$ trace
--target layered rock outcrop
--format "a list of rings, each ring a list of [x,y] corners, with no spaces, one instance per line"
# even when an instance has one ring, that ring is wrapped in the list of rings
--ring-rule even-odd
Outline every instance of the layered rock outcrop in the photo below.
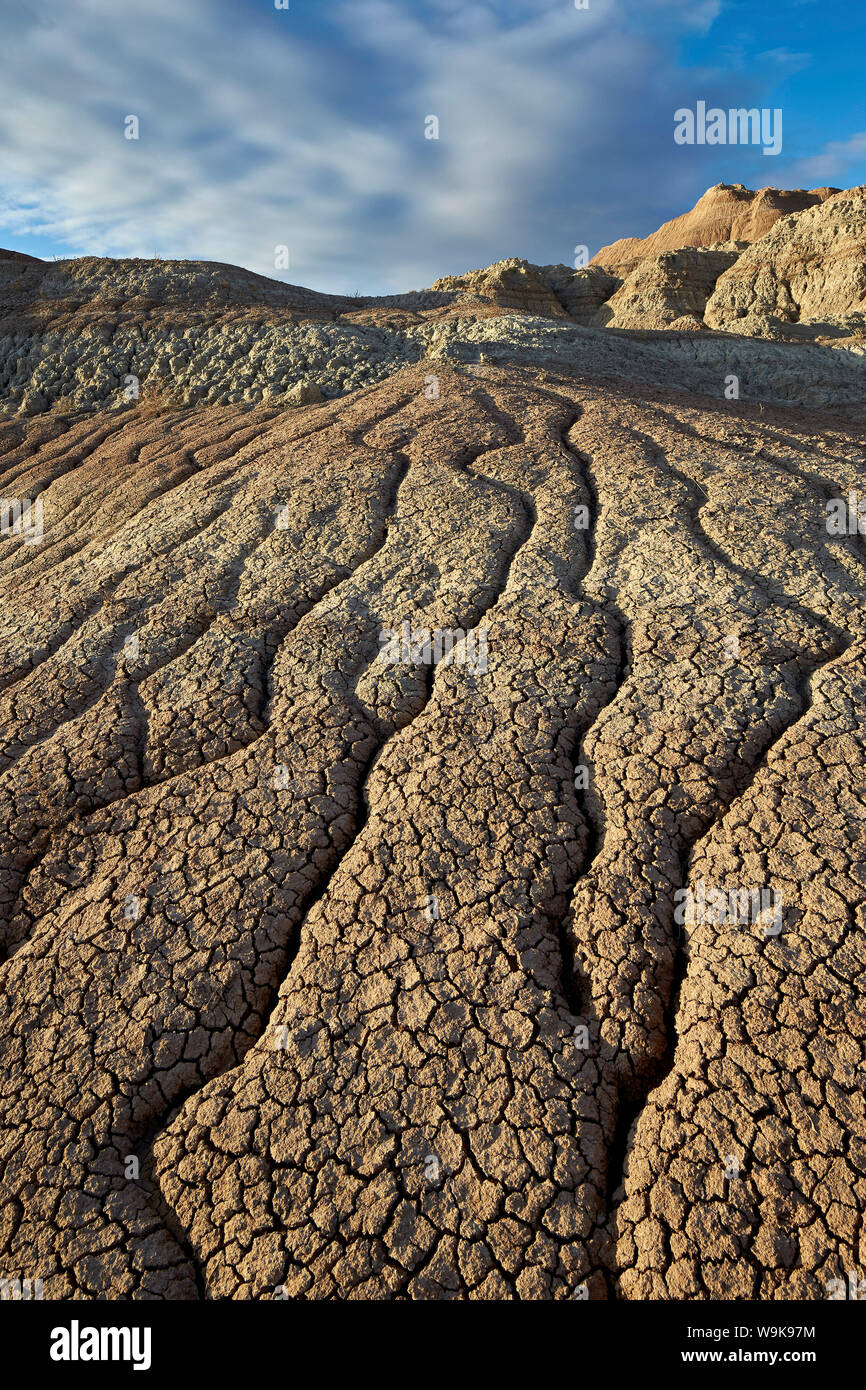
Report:
[[[737,260],[737,252],[687,247],[677,251],[667,251],[640,261],[620,286],[596,311],[593,322],[605,327],[628,329],[665,329],[678,327],[692,330],[701,328],[708,300],[713,293],[719,276]]]
[[[301,403],[314,397],[334,398],[376,383],[448,345],[458,353],[495,322],[494,337],[550,348],[552,326],[562,329],[557,350],[567,364],[578,345],[571,327],[612,329],[632,334],[729,335],[841,347],[859,358],[866,346],[864,306],[864,190],[760,191],[722,185],[707,192],[694,209],[616,256],[601,252],[591,264],[575,269],[561,264],[536,266],[515,257],[467,274],[443,277],[427,289],[382,297],[324,295],[219,263],[84,259],[47,264],[12,252],[0,259],[0,416],[32,416],[51,409],[98,410],[138,400],[179,404]],[[810,405],[837,392],[848,402],[851,357],[834,365],[828,357],[814,374],[814,359],[800,359],[812,386],[798,398]],[[767,356],[761,368],[767,399],[799,399],[778,386],[778,370]],[[732,349],[721,346],[692,355],[715,355],[717,380],[726,377]],[[629,348],[621,346],[627,376],[633,369]],[[660,375],[667,360],[664,349],[657,358]],[[593,355],[603,360],[607,350],[595,344]]]
[[[592,262],[620,276],[630,273],[641,260],[684,247],[713,247],[731,243],[736,250],[762,238],[780,218],[819,204],[840,190],[831,188],[783,190],[768,187],[755,192],[740,184],[731,185],[719,184],[708,189],[690,211],[666,222],[655,232],[644,238],[626,237],[604,247],[593,257]]]

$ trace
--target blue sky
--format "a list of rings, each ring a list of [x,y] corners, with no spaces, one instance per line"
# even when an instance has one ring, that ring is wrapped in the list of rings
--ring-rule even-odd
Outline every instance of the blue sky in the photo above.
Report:
[[[0,0],[4,84],[0,112],[0,244],[42,256],[88,254],[194,257],[227,261],[324,291],[396,292],[516,254],[538,263],[572,262],[576,245],[597,248],[621,235],[642,235],[691,206],[706,188],[719,181],[785,187],[866,184],[866,113],[862,99],[866,28],[864,8],[847,0],[591,0],[579,11],[572,0],[290,0],[289,10],[276,10],[274,0],[153,0],[135,7],[113,0]],[[783,150],[775,158],[752,146],[678,146],[673,141],[674,111],[700,101],[719,107],[782,108]],[[124,139],[124,119],[139,117],[139,140]],[[289,269],[274,269],[277,246],[289,247]],[[438,117],[439,140],[425,139],[425,118]]]

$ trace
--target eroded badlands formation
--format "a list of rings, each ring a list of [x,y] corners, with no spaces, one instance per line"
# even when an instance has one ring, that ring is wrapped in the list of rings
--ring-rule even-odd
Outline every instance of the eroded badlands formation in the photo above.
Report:
[[[55,406],[76,412],[120,408],[135,399],[166,404],[261,404],[271,401],[296,406],[349,393],[432,356],[473,363],[482,350],[490,361],[547,361],[620,379],[638,374],[649,383],[718,392],[720,378],[732,370],[744,377],[743,394],[757,400],[863,409],[863,355],[866,350],[866,194],[865,190],[753,191],[723,184],[703,195],[694,209],[643,240],[629,238],[602,249],[587,267],[535,266],[518,259],[436,281],[430,289],[378,298],[329,296],[219,263],[81,258],[53,263],[0,251],[0,417],[37,415]],[[776,344],[799,343],[797,355],[777,351]]]
[[[44,533],[1,540],[0,908],[5,955],[0,974],[0,1278],[41,1280],[45,1299],[826,1299],[831,1280],[863,1269],[866,845],[866,555],[856,526],[828,528],[828,502],[866,494],[866,439],[856,411],[857,355],[817,344],[754,343],[752,400],[725,398],[723,380],[743,342],[705,333],[718,355],[677,381],[659,340],[591,331],[581,357],[539,349],[531,315],[509,311],[520,348],[496,356],[482,330],[504,316],[486,309],[410,361],[346,395],[300,404],[130,402],[115,409],[19,413],[0,426],[1,496],[42,499]],[[803,353],[825,353],[827,391],[851,389],[848,405],[810,410]]]

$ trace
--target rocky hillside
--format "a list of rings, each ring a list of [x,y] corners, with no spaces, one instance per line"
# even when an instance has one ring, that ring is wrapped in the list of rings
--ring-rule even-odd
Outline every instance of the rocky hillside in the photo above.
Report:
[[[705,320],[710,327],[760,336],[809,340],[819,334],[862,333],[866,324],[866,187],[835,195],[824,204],[778,222],[765,236],[744,251],[718,279],[706,305]]]
[[[628,274],[509,261],[388,300],[336,299],[211,263],[0,260],[4,418],[0,424],[0,1281],[35,1281],[46,1300],[827,1299],[840,1272],[864,1271],[866,1009],[866,392],[854,324],[862,299],[863,189],[782,214],[746,248],[688,245],[645,255]]]
[[[646,238],[625,237],[601,249],[592,262],[623,276],[628,275],[640,261],[686,247],[715,247],[728,244],[739,250],[764,236],[779,219],[819,204],[841,190],[832,188],[781,190],[768,187],[755,192],[740,184],[711,186],[692,209],[666,223]]]
[[[710,188],[693,210],[642,241],[627,239],[599,252],[591,267],[619,279],[617,287],[596,312],[592,322],[628,329],[710,329],[760,338],[842,344],[859,352],[866,346],[866,189],[793,191],[766,189],[755,195],[741,186]]]

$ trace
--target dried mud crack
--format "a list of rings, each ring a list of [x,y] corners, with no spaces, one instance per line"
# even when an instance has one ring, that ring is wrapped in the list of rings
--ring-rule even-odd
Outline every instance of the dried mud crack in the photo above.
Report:
[[[827,530],[827,501],[866,487],[863,429],[792,409],[768,409],[516,362],[464,364],[443,353],[308,409],[231,404],[19,419],[0,425],[0,489],[43,500],[44,539],[0,541],[0,931],[0,1277],[42,1280],[46,1299],[819,1299],[840,1271],[863,1269],[866,841],[864,562],[861,539]]]

